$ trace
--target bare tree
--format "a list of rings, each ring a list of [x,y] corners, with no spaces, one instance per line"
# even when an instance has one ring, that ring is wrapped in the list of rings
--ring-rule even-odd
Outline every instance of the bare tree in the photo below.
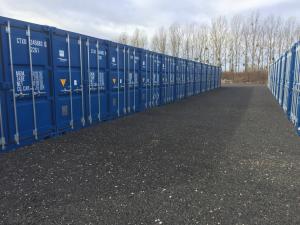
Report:
[[[124,44],[129,44],[129,36],[126,32],[122,32],[119,36],[118,38],[118,42]]]
[[[210,37],[212,42],[214,53],[214,63],[218,65],[222,65],[222,63],[221,61],[223,48],[225,44],[225,39],[224,37],[227,33],[227,19],[224,17],[222,16],[215,19],[212,19],[211,25],[212,23],[211,31],[211,35]]]
[[[233,42],[232,44],[232,48],[234,60],[234,71],[237,72],[240,70],[240,66],[241,62],[240,59],[241,53],[241,49],[242,31],[242,26],[243,20],[241,16],[239,15],[237,15],[232,18],[230,26],[230,35],[232,36],[231,41]]]
[[[183,57],[187,59],[193,59],[193,37],[195,29],[195,28],[194,24],[186,24],[183,29],[184,31],[183,36],[183,40],[182,49]]]
[[[260,15],[258,11],[252,13],[251,14],[248,20],[249,30],[249,43],[250,47],[249,48],[251,63],[251,70],[254,71],[255,69],[256,61],[258,50],[259,45],[258,44],[258,38],[260,26]]]
[[[151,40],[151,50],[156,52],[160,51],[158,50],[159,42],[159,38],[157,34],[154,34]]]
[[[300,28],[299,25],[294,17],[289,17],[285,22],[283,28],[283,46],[284,50],[286,50],[295,42],[299,40],[300,40],[299,33],[297,36],[297,26],[298,24],[298,29]]]
[[[235,57],[234,44],[233,37],[232,35],[228,35],[227,40],[228,40],[228,44],[227,48],[228,47],[229,69],[230,72],[235,72]],[[226,72],[226,69],[225,70]]]
[[[131,39],[130,41],[131,45],[136,46],[134,47],[144,48],[146,47],[148,38],[145,32],[140,30],[140,29],[136,28],[134,32],[132,36],[131,35]]]
[[[198,58],[197,55],[197,44],[198,40],[197,29],[197,24],[195,23],[191,23],[189,27],[190,27],[191,36],[190,39],[191,44],[190,45],[190,59],[195,60]]]
[[[172,55],[178,57],[180,53],[180,47],[182,43],[182,30],[179,24],[175,23],[170,26],[168,31],[169,41],[169,45],[170,51]]]
[[[296,31],[295,32],[296,40],[300,40],[300,24],[297,24]]]
[[[160,27],[155,34],[152,39],[152,49],[161,53],[166,54],[167,50],[167,32],[165,28],[164,27]]]
[[[227,71],[228,59],[229,55],[229,51],[228,46],[230,45],[230,41],[233,41],[230,38],[229,34],[226,34],[224,37],[223,52],[222,50],[221,61],[221,65],[223,65],[225,71]]]
[[[258,70],[264,70],[265,60],[265,55],[266,37],[264,29],[264,26],[260,26],[258,32],[258,52],[256,65]]]
[[[200,24],[192,23],[183,25],[178,23],[174,23],[168,27],[160,27],[151,38],[150,46],[153,51],[164,53],[169,53],[174,56],[206,62],[221,65],[225,71],[229,70],[233,72],[237,72],[246,71],[265,70],[272,61],[292,46],[292,44],[300,39],[300,26],[299,21],[292,17],[285,19],[278,16],[270,15],[266,17],[260,15],[259,11],[255,11],[245,16],[243,15],[235,15],[229,20],[225,17],[219,17],[211,19],[211,24]],[[145,32],[137,28],[131,35],[124,32],[119,35],[118,41],[125,44],[129,44],[142,48],[149,47],[147,42],[148,38]]]
[[[202,25],[197,26],[195,30],[196,34],[195,45],[194,43],[195,49],[195,58],[201,61],[205,62],[207,57],[206,54],[209,47],[209,30],[210,30],[208,26],[204,24],[200,24]]]
[[[242,45],[243,53],[242,51],[244,62],[243,60],[244,71],[247,72],[249,68],[249,57],[250,39],[250,28],[249,24],[247,20],[245,20],[243,21],[242,32]]]
[[[274,53],[275,49],[275,43],[276,36],[275,38],[276,32],[276,27],[275,29],[276,23],[276,18],[272,15],[266,18],[264,22],[265,28],[267,45],[266,49],[266,53],[268,57],[267,60],[267,65],[269,65],[273,62],[275,55]]]
[[[284,49],[284,28],[283,26],[284,24],[281,18],[282,17],[277,17],[276,23],[275,34],[276,32],[275,44],[274,48],[276,49],[275,52],[275,56],[276,58],[280,56],[283,53]]]

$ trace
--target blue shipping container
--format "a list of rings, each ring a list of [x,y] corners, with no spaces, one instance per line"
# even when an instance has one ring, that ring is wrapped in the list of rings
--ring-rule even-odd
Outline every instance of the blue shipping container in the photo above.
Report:
[[[107,120],[116,118],[164,104],[206,91],[210,87],[207,83],[208,79],[207,64],[161,54],[129,46],[51,27],[0,17],[1,34],[0,45],[0,127],[1,135],[0,143],[3,151],[9,150],[70,131],[83,128]],[[214,82],[220,82],[220,78]]]

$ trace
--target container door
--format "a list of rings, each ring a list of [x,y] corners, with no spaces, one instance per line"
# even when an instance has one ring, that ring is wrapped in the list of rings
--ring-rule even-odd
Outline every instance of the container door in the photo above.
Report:
[[[125,68],[126,62],[126,50],[125,46],[119,45],[114,45],[109,47],[109,62],[110,66],[109,79],[108,84],[109,82],[109,106],[110,116],[115,117],[119,117],[127,113],[126,98],[126,84],[125,86],[126,78],[126,66]]]
[[[153,54],[152,56],[152,60],[151,64],[152,62],[151,75],[151,83],[150,92],[151,97],[150,101],[151,103],[151,107],[154,107],[155,105],[155,80],[157,67],[156,66],[156,54]]]
[[[279,91],[279,95],[278,99],[279,98],[278,100],[280,105],[282,105],[282,100],[284,81],[284,75],[285,63],[285,59],[284,55],[281,59],[281,72],[280,70],[281,75],[280,84]]]
[[[208,83],[207,85],[208,81],[208,65],[205,66],[204,75],[204,88],[205,86],[204,91],[208,91]]]
[[[147,102],[147,88],[146,90],[147,86],[146,80],[147,72],[145,71],[141,71],[141,96],[140,109],[142,110],[146,109],[148,105]]]
[[[160,57],[161,56],[157,55],[155,57],[155,64],[153,81],[154,83],[154,106],[158,106],[159,105],[160,97],[160,88],[159,90],[160,82],[161,62]]]
[[[199,88],[198,92],[200,95],[202,88],[202,64],[200,64],[199,67],[198,76],[199,84]]]
[[[139,110],[139,73],[140,75],[139,67],[139,63],[140,59],[138,54],[135,48],[127,48],[127,53],[126,70],[127,74],[126,87],[126,93],[127,99],[126,103],[127,107],[127,113],[131,113],[135,112]]]
[[[145,73],[146,79],[146,86],[144,92],[145,90],[146,100],[146,108],[152,107],[151,106],[151,80],[152,64],[152,59],[151,54],[147,53],[146,54],[146,75]]]
[[[198,92],[198,88],[197,84],[198,86],[197,79],[198,79],[197,72],[198,71],[197,68],[198,70],[197,65],[198,64],[194,63],[194,94],[196,95]]]
[[[84,127],[86,124],[86,117],[84,95],[84,85],[83,62],[83,55],[82,50],[85,43],[82,37],[78,35],[73,35],[64,32],[53,34],[53,40],[52,38],[53,48],[54,80],[55,96],[56,120],[57,132],[63,132],[77,128]]]
[[[148,52],[143,52],[142,50],[141,57],[141,81],[140,79],[141,83],[141,108],[146,109],[149,107],[150,107],[150,65],[151,67],[150,60],[150,54],[149,56]]]
[[[196,79],[195,77],[196,83],[195,84],[196,90],[196,94],[199,94],[200,87],[199,84],[200,86],[199,77],[199,65],[197,65],[196,74]]]
[[[283,60],[283,65],[281,73],[282,73],[281,89],[280,98],[280,104],[282,107],[284,94],[285,78],[286,72],[285,73],[286,69],[286,55],[284,55]]]
[[[201,67],[201,92],[205,92],[205,71],[206,69],[205,64],[202,64]]]
[[[171,102],[172,98],[172,59],[168,57],[167,60],[167,101],[168,103]]]
[[[149,54],[149,88],[148,86],[149,92],[149,107],[151,108],[153,105],[153,90],[154,88],[153,89],[154,82],[153,84],[154,68],[154,55],[150,53]]]
[[[206,91],[209,91],[210,89],[210,66],[207,66],[206,82]]]
[[[176,62],[175,80],[175,100],[179,99],[179,86],[178,84],[180,83],[179,70],[179,65],[178,67],[179,62],[177,61]]]
[[[127,113],[129,113],[133,112],[133,93],[132,93],[134,81],[133,83],[134,76],[133,69],[133,49],[129,48],[126,48],[126,66],[125,64],[126,70],[126,74],[127,74],[125,82],[126,90],[125,88],[126,100],[126,107]]]
[[[49,39],[50,35],[48,31],[43,31],[42,27],[38,26],[31,26],[25,24],[21,25],[8,22],[6,28],[1,30],[2,34],[2,47],[4,58],[4,76],[5,82],[9,83],[10,89],[6,94],[8,124],[7,145],[20,144],[50,136],[54,130],[54,125],[52,107],[52,101],[50,89],[50,84],[51,76],[49,54]],[[3,91],[1,98],[3,102]]]
[[[162,69],[161,82],[162,80],[161,87],[161,102],[164,104],[168,103],[167,102],[167,95],[168,79],[168,67],[169,69],[168,64],[167,58],[165,55],[162,59]]]
[[[195,93],[193,92],[194,90],[193,91],[194,84],[194,72],[193,63],[190,63],[190,69],[191,67],[190,74],[191,79],[190,86],[190,94],[191,96]]]
[[[167,101],[168,103],[171,102],[171,97],[172,93],[171,89],[172,85],[172,63],[170,58],[168,56],[167,61],[168,61],[167,68],[167,79],[166,77],[167,85],[167,93],[166,98],[167,96]]]
[[[208,66],[207,71],[207,88],[208,92],[210,89],[211,75],[211,68],[212,67]]]
[[[188,96],[191,96],[191,92],[190,88],[191,82],[191,71],[190,64],[188,61],[188,69],[187,73],[188,79],[187,81],[188,85],[187,86]]]
[[[193,95],[197,94],[196,93],[195,88],[195,80],[196,82],[195,78],[196,80],[195,69],[195,63],[193,63],[193,83],[192,87],[193,91]]]
[[[202,93],[201,92],[201,64],[199,64],[198,67],[198,76],[197,74],[198,78],[198,94]]]
[[[184,98],[185,94],[184,93],[185,88],[184,90],[185,75],[184,66],[184,62],[182,61],[180,61],[179,68],[180,68],[179,71],[180,75],[178,76],[180,76],[180,80],[179,87],[180,93],[179,95],[180,99]]]
[[[96,39],[89,39],[89,37],[86,41],[85,56],[86,73],[87,77],[86,100],[86,111],[88,115],[87,117],[89,124],[97,123],[107,118],[107,94],[106,90],[107,76],[106,66],[107,62],[107,52],[106,47],[103,42]]]
[[[133,107],[134,112],[139,111],[140,109],[140,86],[141,88],[140,83],[141,76],[140,65],[140,54],[135,49],[134,51],[134,55],[133,53],[134,59],[133,71],[134,75],[134,87],[133,85],[134,90],[133,91],[134,95],[133,102],[134,102]]]
[[[182,96],[184,99],[186,95],[185,87],[186,79],[186,66],[185,61],[182,61],[182,82],[181,87],[182,85],[182,92],[181,90]]]
[[[189,89],[190,79],[190,72],[189,63],[187,63],[186,74],[186,95],[189,96],[190,96],[189,90],[190,91]]]
[[[212,76],[211,89],[213,90],[214,89],[215,81],[215,68],[213,65],[212,70]]]
[[[174,88],[175,82],[175,63],[173,58],[171,58],[171,66],[170,81],[170,101],[174,101],[174,90],[175,86]]]
[[[3,65],[1,61],[0,66],[0,142],[1,150],[4,150],[8,147],[6,146],[7,142],[8,134],[7,125],[4,119],[6,118],[7,112],[4,110],[8,107],[5,106],[5,93],[10,89],[8,84],[6,83],[5,82],[5,78],[3,72]],[[0,52],[4,51],[3,50],[1,43],[0,46]]]
[[[193,73],[191,63],[189,63],[189,80],[190,78],[189,87],[189,96],[192,96],[193,92],[192,94],[192,90],[193,80],[192,81]]]
[[[216,67],[216,75],[215,88],[218,88],[219,72],[219,67]]]
[[[292,48],[287,55],[287,60],[288,58],[287,65],[286,76],[284,100],[283,108],[289,118],[290,115],[291,103],[292,88],[293,82],[294,74],[292,73],[295,61],[295,50],[296,49]],[[276,86],[276,84],[273,84],[273,86]]]
[[[291,114],[291,121],[297,126],[297,130],[298,129],[299,119],[299,106],[300,100],[299,102],[300,94],[300,45],[299,45],[296,50],[295,63],[294,74],[294,78],[292,94]],[[300,130],[298,130],[296,131],[299,132]]]

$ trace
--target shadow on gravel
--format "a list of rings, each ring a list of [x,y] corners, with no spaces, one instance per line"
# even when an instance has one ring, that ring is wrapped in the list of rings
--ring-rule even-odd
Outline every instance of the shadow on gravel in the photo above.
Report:
[[[145,224],[154,223],[156,216],[166,210],[170,210],[166,219],[175,224],[180,224],[180,219],[197,217],[193,210],[185,211],[190,197],[189,191],[193,191],[202,181],[209,182],[216,179],[216,168],[224,157],[224,149],[236,131],[251,99],[253,88],[249,87],[236,87],[232,86],[206,93],[175,103],[130,116],[72,133],[6,154],[0,155],[0,212],[3,224],[36,223],[40,224],[76,222],[76,224],[92,223],[115,224],[140,224],[143,220]],[[173,204],[169,202],[177,195],[178,199]],[[182,219],[181,224],[186,223]],[[203,206],[205,211],[205,201]]]

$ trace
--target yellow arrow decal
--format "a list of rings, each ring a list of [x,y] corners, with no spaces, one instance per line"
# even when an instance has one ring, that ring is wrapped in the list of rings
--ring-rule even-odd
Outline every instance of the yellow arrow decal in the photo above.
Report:
[[[66,83],[66,79],[60,79],[61,85],[64,87]]]

